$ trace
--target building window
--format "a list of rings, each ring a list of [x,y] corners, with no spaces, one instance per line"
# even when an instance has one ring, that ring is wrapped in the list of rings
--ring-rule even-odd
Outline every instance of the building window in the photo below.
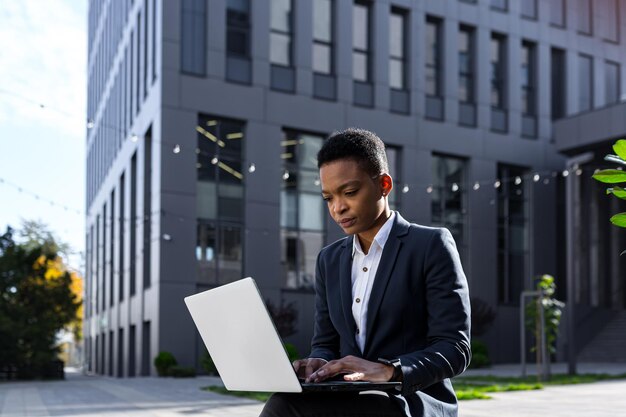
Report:
[[[523,41],[521,51],[521,89],[522,111],[522,135],[529,137],[536,137],[536,47],[534,43]]]
[[[119,276],[118,295],[118,300],[121,301],[124,299],[124,293],[125,289],[124,285],[125,277],[125,236],[126,232],[125,225],[126,224],[125,217],[126,214],[125,209],[126,196],[125,189],[125,173],[122,174],[119,181],[119,198],[120,204],[118,220],[119,236],[119,249],[118,272]]]
[[[425,69],[426,73],[425,77],[426,103],[426,117],[432,119],[439,120],[443,120],[443,99],[442,82],[444,71],[442,63],[442,25],[440,20],[431,17],[427,17],[426,22],[426,50]]]
[[[565,116],[566,110],[565,104],[566,102],[566,88],[565,90],[567,76],[565,62],[565,53],[562,49],[552,48],[551,53],[551,110],[552,120],[556,120]]]
[[[490,2],[491,8],[496,10],[503,11],[507,11],[508,9],[508,0],[490,0]]]
[[[577,12],[578,20],[578,31],[583,34],[590,35],[592,34],[592,21],[593,17],[592,4],[591,0],[578,0],[578,14]]]
[[[580,112],[592,109],[593,105],[593,90],[592,86],[593,78],[592,57],[587,55],[580,54],[578,60],[579,58],[579,106],[578,111]]]
[[[465,160],[460,158],[440,155],[433,155],[432,163],[433,183],[431,197],[431,220],[433,225],[448,228],[454,237],[462,262],[466,259],[467,253],[465,231],[467,209],[466,206],[467,202],[466,193],[467,164]]]
[[[390,64],[389,71],[390,77],[389,81],[391,89],[403,90],[407,88],[406,73],[406,13],[398,9],[392,9],[390,20]]]
[[[151,259],[152,231],[152,132],[150,128],[145,136],[144,147],[143,187],[143,245],[143,289],[151,287],[151,267],[152,263]]]
[[[523,291],[526,278],[528,247],[528,207],[527,192],[525,184],[522,180],[527,172],[524,168],[502,165],[498,169],[498,178],[500,178],[501,184],[497,191],[498,197],[498,271],[499,283],[498,288],[499,300],[500,304],[518,304],[521,291]]]
[[[198,132],[197,161],[197,234],[196,257],[198,264],[199,281],[206,284],[216,285],[234,281],[241,278],[242,266],[242,238],[244,210],[243,198],[244,188],[242,169],[245,134],[244,124],[240,122],[201,115],[195,130]]]
[[[522,7],[521,13],[522,17],[533,19],[537,19],[537,0],[522,0],[521,8]]]
[[[355,2],[353,6],[353,78],[355,81],[366,82],[371,82],[370,33],[370,5],[362,2]]]
[[[313,2],[313,49],[312,53],[313,65],[313,77],[314,97],[332,100],[336,99],[336,88],[334,74],[334,24],[334,4],[333,0],[317,0]]]
[[[606,104],[616,103],[619,101],[621,88],[620,83],[620,65],[617,63],[609,61],[605,61],[605,96]]]
[[[491,100],[491,129],[498,132],[507,132],[507,119],[505,91],[506,83],[506,38],[501,35],[493,34],[491,38]]]
[[[295,72],[293,66],[293,52],[292,39],[293,33],[292,0],[271,0],[270,43],[270,52],[271,74],[270,84],[272,89],[285,92],[295,92]]]
[[[206,72],[206,0],[182,0],[181,50],[181,68],[182,72],[200,76],[204,76]]]
[[[114,284],[116,271],[115,270],[115,229],[116,224],[115,219],[116,219],[115,202],[115,190],[111,191],[110,204],[110,219],[109,223],[110,231],[110,246],[109,250],[110,256],[110,266],[109,289],[110,287],[109,295],[109,305],[113,306],[115,301],[114,292]]]
[[[620,11],[620,3],[616,0],[604,0],[602,1],[597,1],[594,6],[598,17],[603,23],[601,30],[603,38],[608,41],[618,43],[619,41]]]
[[[333,49],[333,0],[315,0],[313,4],[313,70],[315,73],[328,75],[333,74],[334,70]]]
[[[292,4],[291,0],[271,0],[271,14],[270,37],[270,63],[289,67],[292,66]]]
[[[227,80],[237,82],[248,84],[251,82],[250,41],[250,5],[249,0],[228,0],[227,5],[227,19],[226,48],[227,52],[226,61],[226,74]]]
[[[285,279],[285,287],[295,289],[307,289],[312,290],[314,286],[316,259],[325,239],[325,211],[324,202],[320,195],[321,192],[317,164],[317,153],[322,145],[324,137],[320,135],[315,135],[289,131],[284,131],[281,156],[284,169],[281,197],[280,221],[281,227],[281,258]]]
[[[565,12],[565,0],[549,0],[550,4],[550,23],[555,26],[560,27],[565,27],[566,23]]]
[[[137,247],[136,243],[137,211],[137,185],[138,181],[137,176],[137,155],[135,151],[131,159],[130,192],[130,220],[129,224],[130,240],[129,277],[130,281],[129,289],[131,298],[136,292],[136,269]]]
[[[397,8],[392,8],[391,12],[389,33],[390,47],[389,76],[389,81],[391,89],[390,96],[390,110],[399,113],[409,113],[410,105],[408,89],[408,67],[407,58],[407,20],[408,12]]]
[[[459,93],[460,109],[459,120],[460,124],[465,125],[475,126],[476,122],[475,105],[475,89],[474,85],[475,79],[475,58],[474,35],[474,29],[466,26],[461,26],[459,32],[458,54],[459,72]]]

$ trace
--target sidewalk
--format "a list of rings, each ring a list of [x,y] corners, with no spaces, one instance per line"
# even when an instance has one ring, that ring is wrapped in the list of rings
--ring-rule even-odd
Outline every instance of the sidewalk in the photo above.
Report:
[[[23,416],[55,416],[92,417],[129,415],[135,417],[167,417],[197,415],[204,417],[257,417],[263,405],[255,401],[203,391],[201,387],[221,384],[220,378],[204,377],[178,379],[170,378],[131,378],[121,379],[68,373],[65,381],[0,382],[0,416],[12,417]],[[459,417],[507,417],[550,416],[585,417],[626,416],[626,380],[564,386],[549,386],[542,390],[491,394],[492,400],[461,401]],[[626,364],[580,364],[579,373],[626,373]],[[466,375],[491,375],[508,376],[519,375],[519,365],[499,365],[492,368],[468,371]],[[553,373],[566,372],[566,364],[557,364],[552,368]],[[535,366],[529,366],[528,373],[534,372]]]

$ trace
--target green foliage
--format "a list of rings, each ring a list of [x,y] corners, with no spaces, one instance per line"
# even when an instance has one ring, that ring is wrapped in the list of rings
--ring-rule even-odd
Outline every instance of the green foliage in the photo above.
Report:
[[[158,376],[166,376],[170,375],[170,372],[173,367],[177,365],[177,361],[172,353],[166,351],[162,351],[154,358],[154,365],[157,370]]]
[[[535,335],[536,345],[531,350],[540,354],[540,342],[541,338],[540,329],[540,307],[544,309],[544,327],[546,334],[546,344],[550,353],[556,352],[556,341],[559,330],[559,324],[561,319],[564,303],[552,297],[556,290],[556,285],[552,276],[545,274],[537,278],[536,283],[536,289],[542,292],[542,296],[530,302],[526,305],[526,328]]]
[[[40,224],[27,224],[30,235],[23,244],[14,240],[14,230],[9,227],[5,233],[0,236],[0,370],[13,370],[18,378],[29,378],[42,377],[47,374],[52,362],[56,360],[59,350],[56,344],[56,334],[76,319],[80,303],[78,296],[72,292],[72,274],[68,272],[58,251],[60,247],[50,233]]]
[[[473,369],[480,368],[488,367],[491,363],[489,357],[488,349],[485,343],[479,340],[472,339],[471,343],[472,357],[469,367]]]
[[[296,347],[292,344],[290,343],[286,343],[285,342],[284,347],[287,353],[290,362],[294,362],[295,360],[299,359],[299,354]]]
[[[614,184],[626,183],[626,172],[620,169],[607,169],[596,172],[592,177],[598,181],[605,183]],[[626,166],[626,140],[620,139],[613,145],[613,149],[616,155],[606,155],[605,160],[621,165]],[[626,228],[626,212],[622,212],[614,215],[610,218],[611,223],[616,226]],[[606,190],[606,194],[613,194],[617,199],[626,200],[626,190],[617,185]],[[619,256],[626,254],[624,250]]]
[[[207,374],[212,375],[219,376],[219,373],[210,355],[206,349],[205,350],[201,358],[201,365]]]
[[[196,372],[194,368],[192,367],[186,367],[175,365],[171,366],[168,370],[168,375],[177,378],[185,378],[194,377],[196,376]]]

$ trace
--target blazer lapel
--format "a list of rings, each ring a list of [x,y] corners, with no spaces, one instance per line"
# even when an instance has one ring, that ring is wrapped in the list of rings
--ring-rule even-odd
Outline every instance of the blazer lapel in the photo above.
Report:
[[[341,299],[341,304],[347,327],[350,332],[350,341],[356,348],[356,344],[354,336],[356,331],[356,325],[352,313],[352,253],[354,236],[350,239],[345,239],[344,247],[341,255],[339,272]]]
[[[366,358],[368,349],[371,344],[371,340],[374,335],[372,332],[379,310],[399,252],[402,244],[400,237],[407,234],[409,225],[396,211],[396,218],[392,229],[385,245],[383,251],[372,288],[368,306],[366,332],[366,337],[363,354]]]

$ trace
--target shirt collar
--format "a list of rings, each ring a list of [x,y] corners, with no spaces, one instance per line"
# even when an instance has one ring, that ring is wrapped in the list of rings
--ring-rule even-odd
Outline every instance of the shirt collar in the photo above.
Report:
[[[382,249],[385,245],[391,231],[394,221],[395,216],[395,212],[393,210],[390,216],[382,226],[377,233],[372,244],[376,243]],[[365,255],[362,249],[358,238],[356,234],[353,236],[353,240],[352,257],[354,257],[355,252],[359,251],[358,252]]]

